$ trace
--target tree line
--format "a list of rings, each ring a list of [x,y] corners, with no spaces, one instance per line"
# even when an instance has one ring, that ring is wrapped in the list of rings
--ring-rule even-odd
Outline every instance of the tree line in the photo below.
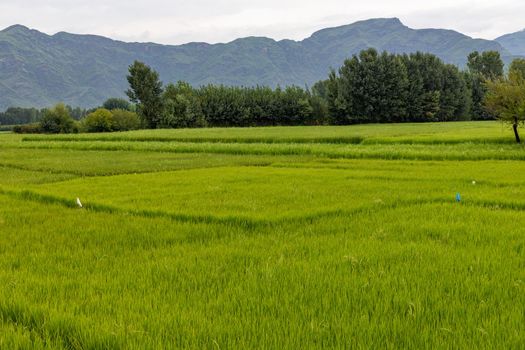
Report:
[[[74,109],[62,105],[46,110],[25,109],[10,109],[4,113],[4,124],[41,121],[31,126],[16,129],[20,132],[98,132],[130,130],[140,128],[185,128],[206,127],[300,125],[338,125],[366,123],[427,122],[443,121],[496,119],[502,113],[485,100],[490,96],[491,83],[505,79],[504,65],[498,52],[474,52],[468,56],[468,70],[462,71],[453,65],[447,64],[434,55],[421,53],[399,55],[368,49],[346,60],[338,70],[332,70],[327,78],[315,84],[311,89],[295,86],[271,88],[263,86],[247,87],[208,85],[196,88],[182,81],[164,86],[157,72],[144,63],[136,61],[129,67],[127,96],[131,102],[117,98],[108,99],[102,106],[91,110]],[[47,120],[66,120],[65,115],[81,121],[68,128],[46,127]]]
[[[0,112],[0,125],[18,125],[34,123],[39,122],[49,108],[38,109],[34,108],[12,107],[8,107],[4,112]],[[89,114],[89,110],[83,109],[79,107],[74,107],[67,105],[63,106],[67,109],[69,115],[75,120],[79,120]]]
[[[468,58],[468,70],[462,72],[454,65],[446,64],[435,55],[422,53],[399,55],[378,52],[374,49],[367,49],[347,60],[340,69],[331,71],[328,78],[315,84],[311,89],[294,86],[274,89],[267,87],[234,87],[218,85],[211,85],[195,88],[184,82],[169,84],[164,88],[157,72],[141,62],[135,62],[129,69],[128,81],[130,85],[127,95],[137,106],[137,110],[150,128],[169,128],[215,126],[319,125],[326,124],[338,125],[363,123],[423,122],[495,119],[495,115],[490,113],[484,106],[487,81],[501,78],[504,74],[504,65],[498,52],[473,52]]]
[[[143,118],[149,128],[171,128],[245,126],[304,125],[316,125],[325,123],[326,111],[323,100],[306,89],[295,86],[274,89],[262,86],[250,87],[241,87],[218,85],[209,85],[196,88],[185,82],[181,81],[175,84],[169,84],[164,88],[158,74],[148,66],[141,62],[135,62],[129,69],[128,81],[130,85],[127,95],[137,107],[137,111]]]
[[[484,102],[486,109],[494,114],[502,121],[512,126],[516,142],[521,144],[521,140],[518,129],[520,125],[525,124],[525,59],[517,59],[512,62],[507,75],[492,79],[487,81],[484,86],[485,90],[485,95]]]
[[[384,52],[380,54],[374,49],[368,49],[346,60],[338,71],[332,70],[328,79],[315,84],[313,88],[314,92],[323,97],[327,104],[329,116],[332,124],[416,122],[493,119],[495,117],[487,113],[483,105],[484,91],[484,81],[496,78],[503,76],[503,63],[498,52],[472,53],[468,58],[468,71],[460,71],[456,66],[444,63],[434,55],[422,53],[395,55]]]
[[[82,113],[75,113],[76,109],[70,107],[60,103],[51,108],[44,109],[39,112],[39,116],[31,121],[37,120],[37,122],[17,125],[13,126],[13,131],[17,133],[68,133],[91,132],[102,132],[125,131],[140,129],[146,127],[142,120],[134,111],[135,107],[126,100],[119,98],[109,98],[102,106],[88,110],[77,109]],[[32,109],[25,110],[32,112]]]

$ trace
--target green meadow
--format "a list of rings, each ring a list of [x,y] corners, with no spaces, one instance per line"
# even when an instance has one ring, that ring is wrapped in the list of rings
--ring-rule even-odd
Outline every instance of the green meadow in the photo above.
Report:
[[[106,134],[52,135],[17,135],[0,132],[0,349],[371,349],[522,349],[525,341],[525,147],[515,144],[511,130],[495,122],[459,122],[455,123],[305,127],[243,128],[138,131]],[[84,206],[76,205],[77,196]]]

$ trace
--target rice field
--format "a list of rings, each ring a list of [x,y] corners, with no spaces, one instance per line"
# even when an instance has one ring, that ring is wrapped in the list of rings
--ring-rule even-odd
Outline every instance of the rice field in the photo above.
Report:
[[[159,130],[104,134],[58,135],[53,136],[0,133],[0,349],[314,349],[319,348],[392,349],[523,349],[525,340],[525,147],[514,144],[511,131],[496,122],[230,129]],[[76,205],[77,196],[84,207]]]

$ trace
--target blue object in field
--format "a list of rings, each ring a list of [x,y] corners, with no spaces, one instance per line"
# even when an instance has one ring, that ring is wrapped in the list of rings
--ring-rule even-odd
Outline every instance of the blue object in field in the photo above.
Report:
[[[460,193],[456,193],[456,202],[460,202],[461,200],[461,198]]]

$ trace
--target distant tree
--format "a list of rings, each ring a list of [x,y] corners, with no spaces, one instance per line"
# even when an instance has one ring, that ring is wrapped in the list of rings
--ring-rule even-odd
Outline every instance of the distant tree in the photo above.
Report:
[[[407,105],[408,83],[408,75],[406,67],[399,56],[383,52],[378,58],[378,66],[379,72],[378,77],[379,81],[377,85],[381,88],[375,93],[376,105],[374,115],[376,116],[374,122],[402,122],[407,120]]]
[[[103,103],[102,107],[106,109],[111,111],[114,110],[118,110],[116,109],[131,111],[131,104],[126,100],[122,98],[109,98]]]
[[[86,116],[82,121],[82,125],[84,130],[88,132],[111,132],[113,129],[113,117],[112,112],[104,108],[100,108]]]
[[[311,113],[312,117],[310,121],[311,124],[320,125],[325,125],[330,123],[327,101],[326,99],[320,96],[312,94],[309,100],[309,104],[311,107]]]
[[[504,75],[504,64],[498,51],[489,51],[481,53],[475,51],[469,55],[467,65],[469,69],[469,72],[467,76],[468,81],[467,83],[470,89],[472,102],[471,107],[471,112],[475,119],[487,120],[488,119],[495,119],[495,116],[486,109],[484,101],[486,92],[486,82],[492,80],[501,79]]]
[[[509,69],[509,72],[513,72],[513,73],[521,75],[524,79],[525,77],[525,59],[519,58],[518,59],[514,59]]]
[[[137,104],[137,109],[138,113],[144,120],[147,124],[149,128],[157,128],[161,122],[163,110],[162,99],[163,88],[158,73],[142,62],[136,61],[129,67],[129,74],[127,77],[130,87],[126,92],[131,101]]]
[[[349,123],[351,119],[350,113],[351,109],[351,101],[347,98],[351,96],[351,92],[345,90],[351,88],[351,84],[343,84],[343,78],[338,76],[335,70],[331,69],[328,80],[326,80],[326,96],[327,106],[330,123],[338,125],[343,125]]]
[[[466,83],[457,67],[452,65],[443,65],[441,68],[441,73],[442,81],[439,96],[439,110],[437,114],[439,121],[460,120],[468,119],[468,115],[470,111],[470,107],[471,101],[469,96],[470,92]]]
[[[501,78],[504,74],[504,64],[502,60],[499,52],[495,51],[487,51],[480,54],[478,51],[473,51],[468,57],[468,61],[467,65],[471,73],[480,74],[483,78],[491,80]]]
[[[327,99],[328,95],[328,88],[329,80],[321,80],[314,84],[311,89],[312,95],[315,96],[323,98],[323,99]]]
[[[67,105],[66,106],[66,107],[69,113],[73,119],[78,120],[79,120],[85,116],[89,113],[86,109],[83,109],[79,107],[74,107]]]
[[[420,104],[420,114],[414,114],[414,118],[410,121],[439,121],[438,115],[441,110],[441,92],[438,90],[432,90],[430,91],[424,91],[418,101]]]
[[[502,78],[495,80],[490,80],[486,82],[487,92],[484,101],[487,109],[494,113],[500,120],[511,125],[513,129],[517,144],[521,142],[518,130],[519,125],[525,123],[525,80],[523,76],[516,71],[511,71],[507,78]]]
[[[113,119],[112,127],[112,131],[121,131],[136,130],[142,128],[142,123],[140,117],[136,113],[126,110],[116,109],[111,111]]]
[[[65,105],[61,103],[59,103],[49,110],[45,110],[44,114],[40,122],[40,127],[43,133],[68,133],[77,132],[76,126],[74,121]]]
[[[379,54],[374,48],[362,51],[359,55],[354,55],[351,59],[347,59],[339,70],[338,75],[332,71],[327,82],[327,104],[335,124],[347,124],[363,122],[397,122],[406,120],[407,110],[406,103],[409,83],[407,74],[407,70],[400,57],[386,53]]]
[[[43,111],[33,108],[29,108],[11,107],[4,112],[0,112],[0,125],[15,125],[33,123],[38,121],[42,117]]]
[[[485,96],[486,92],[485,79],[479,74],[474,74],[470,72],[464,72],[464,78],[470,92],[471,108],[471,115],[474,120],[494,120],[495,116],[488,111],[485,106],[484,101]]]
[[[172,84],[167,85],[163,95],[163,99],[164,111],[161,123],[163,127],[178,128],[201,127],[205,126],[206,123],[202,111],[198,97],[193,88],[188,83],[182,82],[178,82],[176,85]]]
[[[309,94],[302,88],[295,86],[289,86],[284,89],[279,91],[279,95],[276,97],[280,104],[281,111],[279,124],[284,125],[306,125],[313,124],[313,110],[309,100]]]

